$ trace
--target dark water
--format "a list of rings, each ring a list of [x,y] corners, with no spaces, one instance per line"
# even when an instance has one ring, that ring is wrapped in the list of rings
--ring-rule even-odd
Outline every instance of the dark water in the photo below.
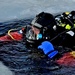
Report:
[[[26,43],[22,41],[18,42],[14,41],[16,42],[0,42],[0,61],[2,61],[6,66],[10,68],[10,70],[14,72],[15,74],[16,75],[75,75],[75,67],[66,67],[62,66],[58,69],[54,70],[51,70],[51,67],[55,65],[55,62],[51,60],[47,57],[41,52],[36,49],[32,48],[27,48],[25,44]],[[0,24],[0,35],[4,34],[10,29],[20,27],[26,25],[28,25],[31,21],[31,19],[24,20],[24,19],[22,20],[13,21],[5,22]],[[62,48],[63,51],[62,52],[65,50]]]
[[[24,20],[26,19],[23,19],[19,20],[12,20],[14,21],[10,20],[12,21],[1,22],[0,25],[0,35],[4,34],[10,29],[12,29],[24,26],[30,24],[30,23],[32,19],[28,19]]]

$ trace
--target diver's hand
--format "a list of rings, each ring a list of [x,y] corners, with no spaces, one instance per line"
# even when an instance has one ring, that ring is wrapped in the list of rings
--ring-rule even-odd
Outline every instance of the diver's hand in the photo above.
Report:
[[[38,46],[38,49],[43,50],[43,52],[47,55],[48,55],[49,58],[53,58],[54,56],[58,54],[58,51],[54,49],[53,45],[48,41],[44,41],[43,43],[42,41],[42,44]]]

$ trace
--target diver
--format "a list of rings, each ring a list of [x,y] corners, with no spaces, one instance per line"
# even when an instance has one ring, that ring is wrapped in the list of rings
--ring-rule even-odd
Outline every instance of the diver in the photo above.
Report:
[[[52,42],[50,42],[50,38],[51,40],[56,34],[55,28],[53,27],[57,24],[56,23],[54,16],[52,14],[44,12],[42,12],[37,15],[36,16],[33,20],[32,19],[31,25],[27,25],[23,31],[23,41],[25,41],[26,45],[26,47],[31,48],[32,47],[33,48],[37,48],[39,51],[41,48],[42,52],[45,52],[43,53],[47,56],[49,56],[49,58],[54,58],[57,54],[58,56],[58,50],[55,49]]]
[[[58,16],[53,16],[52,14],[44,12],[42,12],[37,15],[36,16],[32,21],[31,23],[31,27],[29,29],[28,25],[25,31],[27,33],[23,33],[26,35],[24,35],[27,40],[26,40],[29,44],[27,45],[32,44],[34,44],[34,46],[37,45],[37,46],[43,42],[44,41],[49,41],[54,45],[59,45],[71,47],[71,45],[75,45],[74,43],[74,39],[75,35],[74,36],[75,32],[74,20],[75,20],[74,18],[75,14],[74,16],[74,11],[70,12],[69,14],[69,12],[65,12],[61,14]],[[72,44],[67,44],[70,43]]]
[[[47,45],[47,42],[48,44],[47,48],[50,44],[49,43],[52,43],[53,46],[61,46],[70,47],[75,46],[75,41],[74,43],[75,39],[75,22],[74,24],[75,20],[75,16],[74,18],[75,14],[74,16],[75,12],[74,11],[70,12],[65,12],[59,15],[55,16],[50,13],[44,12],[42,12],[37,15],[36,16],[32,21],[30,25],[25,26],[25,27],[18,31],[18,33],[15,32],[15,34],[10,32],[12,31],[10,29],[8,32],[8,36],[4,37],[3,36],[0,40],[4,39],[8,40],[7,39],[11,41],[11,39],[13,40],[17,40],[15,39],[19,40],[23,39],[24,42],[25,40],[26,46],[36,47],[34,48],[39,48],[40,44],[41,46],[43,42],[44,43],[44,46],[42,48],[43,51],[46,46],[45,45]],[[54,50],[55,49],[51,50],[54,51]],[[56,53],[58,53],[57,50]],[[49,54],[48,52],[47,54]]]
[[[29,24],[24,31],[23,33],[25,33],[23,35],[26,41],[25,40],[26,44],[26,48],[28,46],[29,48],[29,46],[34,48],[34,47],[39,51],[40,51],[44,54],[45,54],[46,57],[52,60],[52,62],[50,64],[54,63],[53,64],[53,65],[50,66],[50,69],[53,70],[59,69],[60,67],[58,64],[53,61],[54,60],[55,60],[55,58],[59,56],[58,50],[54,48],[53,44],[50,42],[50,38],[51,40],[56,34],[55,27],[53,27],[57,24],[56,23],[54,16],[52,14],[44,12],[42,12],[37,15],[36,16],[32,21],[30,26]]]
[[[24,35],[26,39],[26,42],[27,46],[33,46],[39,49],[43,50],[44,53],[48,55],[52,53],[53,51],[53,53],[50,57],[54,55],[55,57],[58,53],[58,50],[55,49],[54,46],[58,46],[71,47],[75,46],[75,41],[74,43],[75,39],[74,40],[75,36],[75,27],[74,20],[75,20],[74,18],[75,14],[74,16],[74,11],[70,12],[65,12],[57,16],[53,16],[52,14],[44,12],[42,12],[37,15],[36,16],[32,21],[31,23],[31,27],[29,29],[28,25],[25,31],[27,33]],[[50,51],[49,46],[51,49],[51,43],[53,47]]]
[[[47,41],[48,41],[53,38],[56,33],[55,32],[53,28],[54,25],[56,25],[55,19],[53,15],[49,13],[43,12],[42,12],[37,15],[36,16],[33,20],[32,19],[31,25],[27,25],[27,27],[25,29],[23,33],[24,33],[23,37],[24,36],[26,40],[26,43],[28,43],[29,46],[29,44],[34,46],[34,47],[39,45],[40,44],[42,43],[40,42]]]
[[[75,13],[74,11],[70,12],[65,12],[61,14],[58,16],[53,16],[52,14],[44,12],[39,13],[32,21],[31,24],[31,28],[28,27],[28,25],[24,33],[25,35],[23,36],[27,36],[24,38],[26,38],[28,43],[31,44],[35,44],[32,46],[36,46],[37,45],[38,46],[41,42],[45,41],[49,41],[54,45],[60,45],[64,46],[71,47],[75,45],[74,41],[75,35],[75,25],[74,21],[75,23],[74,15],[75,17],[74,13]],[[67,44],[70,43],[72,44]]]

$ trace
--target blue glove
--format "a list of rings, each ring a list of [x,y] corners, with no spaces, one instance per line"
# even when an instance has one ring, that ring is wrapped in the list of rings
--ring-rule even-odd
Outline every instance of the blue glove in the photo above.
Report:
[[[58,52],[57,50],[54,50],[54,48],[52,44],[48,41],[46,41],[42,42],[42,43],[39,47],[38,45],[38,49],[44,50],[43,51],[47,56],[48,54],[48,57],[52,58],[59,53]]]

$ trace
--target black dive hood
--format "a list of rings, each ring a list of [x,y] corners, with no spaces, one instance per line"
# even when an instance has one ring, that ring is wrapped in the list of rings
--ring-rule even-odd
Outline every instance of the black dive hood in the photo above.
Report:
[[[41,28],[48,27],[46,28],[50,27],[54,27],[52,26],[56,24],[55,19],[53,15],[49,13],[42,12],[40,13],[32,20],[31,25],[32,25],[38,28]]]

